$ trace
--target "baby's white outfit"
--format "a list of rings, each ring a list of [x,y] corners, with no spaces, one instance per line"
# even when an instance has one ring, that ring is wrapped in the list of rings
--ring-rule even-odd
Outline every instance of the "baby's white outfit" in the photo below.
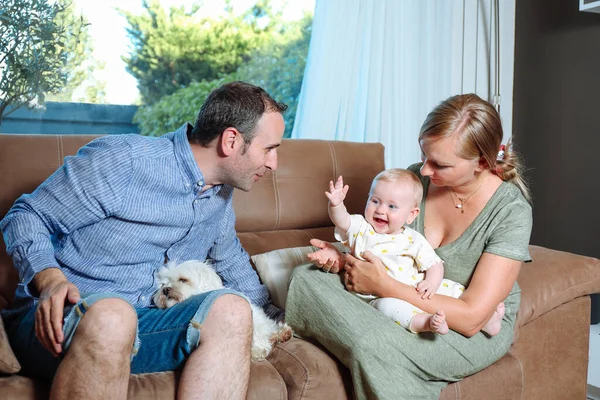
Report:
[[[416,231],[405,226],[403,232],[396,234],[378,234],[362,215],[351,215],[350,226],[347,232],[342,232],[336,228],[334,237],[350,248],[353,255],[364,261],[362,255],[366,250],[381,259],[389,275],[400,282],[414,287],[424,279],[424,273],[433,265],[442,261],[428,242],[425,237]],[[378,298],[372,295],[355,294],[361,298],[405,328],[409,329],[413,316],[424,311],[405,301],[394,298]],[[447,279],[443,279],[436,293],[458,298],[464,291],[464,286],[456,282]]]

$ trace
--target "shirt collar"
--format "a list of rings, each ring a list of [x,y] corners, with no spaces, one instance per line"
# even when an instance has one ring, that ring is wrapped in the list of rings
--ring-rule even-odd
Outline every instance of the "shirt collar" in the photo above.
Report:
[[[197,164],[193,155],[187,134],[192,128],[191,124],[186,123],[176,131],[171,134],[174,147],[174,154],[181,170],[186,184],[196,184],[201,181],[204,185],[204,177]]]

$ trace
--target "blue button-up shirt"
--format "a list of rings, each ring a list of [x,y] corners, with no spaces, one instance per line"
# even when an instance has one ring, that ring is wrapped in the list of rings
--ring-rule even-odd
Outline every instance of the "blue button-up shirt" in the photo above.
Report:
[[[114,292],[120,294],[136,307],[150,307],[152,295],[157,288],[155,272],[167,260],[214,260],[214,268],[224,281],[225,286],[240,291],[256,304],[262,306],[269,304],[268,293],[250,264],[248,255],[243,249],[235,233],[235,218],[232,202],[233,187],[226,185],[214,186],[203,192],[205,180],[193,156],[187,137],[191,125],[187,124],[177,131],[157,138],[134,135],[110,135],[97,139],[80,149],[76,156],[66,157],[63,165],[31,194],[21,196],[0,223],[8,253],[12,256],[20,277],[14,307],[21,308],[32,306],[36,301],[31,282],[35,274],[50,267],[59,267],[69,281],[76,285],[81,292]],[[266,312],[274,317],[278,310],[269,305]]]

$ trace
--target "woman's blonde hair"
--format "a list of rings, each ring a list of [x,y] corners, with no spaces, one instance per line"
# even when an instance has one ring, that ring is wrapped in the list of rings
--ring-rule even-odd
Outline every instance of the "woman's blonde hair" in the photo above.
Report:
[[[434,108],[427,116],[421,128],[419,136],[419,142],[424,142],[454,135],[458,135],[458,143],[457,154],[462,158],[470,160],[482,157],[484,158],[490,171],[498,176],[504,181],[509,181],[515,184],[527,200],[531,202],[531,196],[525,180],[522,175],[523,167],[519,156],[512,147],[512,137],[506,144],[502,158],[498,157],[503,136],[503,131],[499,114],[492,105],[475,94],[464,94],[450,97]]]
[[[374,186],[378,181],[391,182],[397,182],[406,183],[411,190],[413,194],[415,202],[415,206],[419,206],[423,195],[423,186],[416,174],[410,170],[398,168],[390,168],[392,169],[387,169],[379,173],[373,180],[371,188],[372,191]]]

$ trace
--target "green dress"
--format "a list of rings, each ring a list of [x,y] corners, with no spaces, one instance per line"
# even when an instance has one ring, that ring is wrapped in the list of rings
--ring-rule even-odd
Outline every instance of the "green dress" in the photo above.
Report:
[[[296,267],[291,280],[286,305],[286,320],[300,336],[318,341],[348,367],[351,372],[356,399],[436,399],[448,382],[454,382],[483,369],[501,358],[508,350],[512,342],[515,321],[520,302],[520,290],[516,282],[505,302],[506,311],[501,330],[497,336],[489,337],[481,332],[469,338],[453,331],[445,335],[429,333],[414,334],[404,329],[357,297],[345,290],[340,275],[324,273],[311,264]],[[521,261],[530,261],[528,246],[532,225],[531,207],[514,184],[503,182],[475,220],[456,241],[435,250],[445,263],[445,277],[467,286],[482,252],[486,252]],[[426,204],[423,200],[418,218],[411,226],[422,234]],[[419,175],[427,193],[429,180]],[[418,165],[410,168],[418,173]]]

